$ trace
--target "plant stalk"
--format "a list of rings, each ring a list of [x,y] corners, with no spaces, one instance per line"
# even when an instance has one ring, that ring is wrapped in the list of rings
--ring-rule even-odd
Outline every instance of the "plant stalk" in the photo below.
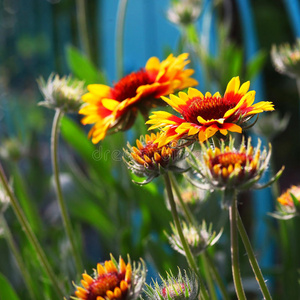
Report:
[[[263,295],[265,300],[271,300],[272,298],[265,282],[261,271],[257,261],[253,250],[246,231],[240,216],[238,212],[237,214],[237,227],[242,240],[248,255],[249,261],[253,270],[256,279],[260,287],[261,291]]]
[[[49,263],[47,258],[34,233],[18,201],[11,190],[8,183],[1,164],[0,165],[0,178],[4,188],[6,192],[10,199],[10,202],[20,224],[28,239],[32,245],[41,263],[55,290],[61,300],[64,296],[62,291],[57,280],[57,276],[54,272]]]
[[[187,243],[183,234],[179,218],[176,207],[176,204],[174,200],[170,178],[167,172],[165,175],[164,173],[164,179],[168,197],[169,203],[171,208],[171,212],[175,223],[176,228],[178,233],[183,247],[186,254],[186,257],[190,267],[197,275],[200,283],[200,293],[202,293],[202,295],[203,299],[207,300],[210,298],[209,297],[199,271],[197,265],[189,247]]]
[[[90,47],[88,31],[87,25],[86,14],[86,8],[85,6],[88,1],[82,0],[76,0],[77,21],[78,30],[79,34],[79,38],[85,54],[89,60],[90,61],[92,61],[91,49]]]
[[[201,255],[201,259],[203,267],[204,274],[206,279],[209,292],[211,300],[216,300],[218,299],[217,296],[215,289],[213,280],[212,279],[209,265],[205,255],[205,250]]]
[[[124,42],[124,33],[125,21],[126,11],[128,0],[119,0],[116,29],[116,42],[115,40],[116,48],[116,68],[117,78],[120,79],[124,74],[124,65],[123,58],[124,46],[123,48]]]
[[[23,261],[22,257],[14,240],[12,234],[3,214],[4,213],[1,213],[0,218],[0,222],[2,226],[4,233],[4,235],[11,250],[15,258],[23,279],[28,290],[31,299],[35,300],[37,299],[35,295],[34,290],[32,285],[32,281],[30,276]]]
[[[246,297],[243,289],[241,277],[239,264],[238,247],[237,221],[237,206],[236,191],[234,196],[232,204],[229,207],[230,230],[231,236],[231,251],[232,269],[233,279],[236,292],[237,296],[239,300],[246,300]]]
[[[58,149],[59,127],[60,122],[62,115],[63,117],[63,112],[59,109],[57,109],[53,121],[51,135],[51,158],[54,178],[55,182],[55,186],[57,197],[58,202],[64,227],[71,246],[72,253],[75,263],[78,274],[80,274],[83,270],[83,266],[79,252],[77,249],[76,244],[75,237],[72,228],[70,219],[68,214],[66,205],[63,197],[62,190],[59,177],[58,156]]]
[[[206,250],[204,253],[208,266],[212,274],[212,275],[218,286],[223,300],[230,300],[227,290],[220,275],[213,262],[208,252]]]

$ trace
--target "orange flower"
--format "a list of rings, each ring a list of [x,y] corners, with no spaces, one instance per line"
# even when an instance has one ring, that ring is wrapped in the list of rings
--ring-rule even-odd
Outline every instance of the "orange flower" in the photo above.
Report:
[[[183,69],[189,62],[187,52],[176,57],[171,54],[167,59],[160,62],[157,57],[151,57],[147,62],[145,68],[124,77],[112,87],[100,84],[94,84],[88,85],[89,93],[83,95],[82,99],[87,104],[78,112],[86,116],[82,120],[83,125],[94,124],[89,133],[89,137],[92,137],[92,142],[97,143],[104,138],[109,130],[127,130],[133,125],[139,109],[146,116],[149,109],[159,104],[163,104],[160,97],[188,87],[197,85],[199,82],[189,77],[195,72],[191,69]]]
[[[241,125],[250,119],[255,115],[264,111],[270,111],[274,110],[272,102],[261,102],[253,104],[255,97],[255,91],[248,91],[250,86],[250,82],[245,82],[241,87],[239,77],[234,77],[228,84],[223,98],[218,92],[213,95],[208,92],[204,95],[198,90],[193,88],[189,88],[188,93],[179,92],[178,97],[171,94],[170,98],[162,97],[165,102],[172,106],[172,108],[181,114],[182,118],[178,117],[167,112],[161,111],[154,112],[147,123],[152,125],[149,129],[161,128],[164,132],[158,141],[161,146],[175,139],[181,138],[194,140],[198,139],[201,143],[219,132],[223,135],[227,135],[228,131],[237,132],[241,133],[242,129]]]
[[[76,286],[77,290],[75,294],[77,298],[74,299],[85,300],[113,300],[117,299],[122,300],[126,299],[131,300],[137,299],[141,291],[143,283],[145,279],[145,275],[144,264],[142,270],[140,267],[140,263],[137,270],[133,270],[130,263],[125,264],[124,260],[120,256],[119,265],[112,256],[110,261],[105,261],[104,265],[98,263],[94,278],[87,274],[86,273],[82,274],[83,280],[81,280],[82,287]],[[140,274],[135,273],[138,271]]]
[[[287,191],[280,195],[277,200],[281,205],[286,206],[292,208],[296,207],[295,206],[293,199],[291,195],[299,202],[300,202],[300,186],[298,186],[292,185]]]

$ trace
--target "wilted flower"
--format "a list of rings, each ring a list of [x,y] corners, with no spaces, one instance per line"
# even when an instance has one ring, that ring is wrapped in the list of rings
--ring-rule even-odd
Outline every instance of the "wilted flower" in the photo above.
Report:
[[[179,147],[178,143],[174,141],[165,146],[159,147],[155,140],[160,137],[160,133],[154,134],[149,135],[141,136],[140,140],[137,139],[136,142],[137,147],[132,147],[129,143],[127,144],[128,150],[124,150],[124,155],[123,159],[126,164],[131,171],[135,174],[140,177],[147,177],[147,179],[141,183],[137,184],[144,184],[148,183],[156,177],[168,171],[179,172],[184,172],[186,169],[179,167],[178,164],[184,158],[185,148]]]
[[[16,138],[8,138],[3,140],[1,145],[0,148],[0,157],[1,157],[6,160],[13,161],[18,161],[24,157],[26,155],[27,149],[26,145]]]
[[[274,110],[272,102],[268,102],[264,101],[253,104],[255,96],[255,91],[249,91],[250,81],[246,82],[240,88],[240,82],[239,77],[234,77],[228,84],[223,98],[218,92],[212,95],[208,92],[204,95],[198,90],[193,88],[189,88],[188,93],[179,92],[178,97],[171,94],[170,98],[162,97],[164,101],[171,105],[174,110],[181,114],[182,118],[176,116],[164,111],[153,112],[150,119],[147,123],[152,125],[149,129],[161,128],[164,132],[158,140],[160,146],[165,144],[175,139],[183,138],[194,141],[198,139],[201,143],[219,132],[223,135],[227,135],[228,131],[241,133],[243,124],[251,119],[255,115],[264,111],[270,111]]]
[[[201,4],[202,4],[202,0],[182,0],[178,1],[172,1],[171,7],[168,9],[167,13],[167,17],[169,20],[171,22],[178,25],[186,26],[195,22],[199,17],[202,9]]]
[[[168,278],[164,279],[161,275],[160,277],[162,282],[161,286],[156,280],[153,284],[154,286],[147,285],[147,290],[145,290],[146,296],[147,294],[147,299],[152,300],[182,300],[186,299],[193,300],[197,299],[199,292],[199,286],[198,281],[194,273],[189,272],[189,276],[184,269],[184,275],[182,275],[181,271],[178,267],[179,272],[177,278],[173,275],[171,271],[166,273]]]
[[[258,144],[255,149],[251,144],[251,139],[249,137],[247,147],[246,147],[243,141],[239,149],[234,148],[234,139],[231,138],[228,146],[225,146],[225,143],[222,139],[220,148],[217,147],[213,148],[207,143],[201,143],[202,151],[199,158],[198,158],[191,152],[189,162],[194,172],[196,179],[197,180],[191,179],[198,187],[209,189],[217,189],[229,191],[235,190],[254,189],[262,188],[271,184],[281,175],[283,168],[265,185],[260,185],[257,183],[260,179],[268,166],[271,154],[271,144],[269,144],[269,152],[265,148],[261,151],[261,143],[258,139]]]
[[[290,119],[290,115],[288,114],[282,117],[281,118],[278,112],[275,112],[271,114],[266,114],[262,116],[252,128],[252,129],[257,135],[266,137],[267,139],[271,141],[274,137],[283,132],[287,127]]]
[[[218,234],[212,230],[212,223],[208,227],[205,221],[203,220],[202,224],[197,227],[192,225],[188,225],[184,222],[182,222],[182,228],[183,234],[188,244],[193,255],[196,256],[203,252],[207,248],[214,245],[218,241],[222,234],[222,229]],[[171,227],[173,234],[170,236],[168,236],[169,241],[173,249],[185,256],[185,252],[183,247],[177,230],[175,226],[171,223]]]
[[[77,112],[83,102],[82,102],[81,98],[85,91],[84,86],[84,82],[74,79],[70,76],[60,78],[59,75],[52,73],[48,79],[46,83],[42,77],[38,79],[38,83],[40,90],[44,97],[44,101],[40,102],[39,105],[44,106],[48,108],[55,109],[59,109],[67,113],[70,112]]]
[[[289,76],[293,78],[299,78],[300,76],[300,39],[297,39],[295,45],[291,46],[290,44],[285,44],[278,46],[278,47],[274,45],[272,46],[271,55],[272,61],[275,68],[279,73],[282,73]]]
[[[130,260],[126,265],[122,258],[119,259],[119,264],[111,255],[111,260],[105,262],[103,265],[99,263],[97,265],[97,270],[94,270],[94,277],[91,276],[86,273],[82,274],[83,280],[81,280],[82,287],[76,286],[77,290],[75,293],[76,297],[72,299],[85,300],[113,300],[117,299],[124,300],[134,300],[138,298],[144,285],[146,274],[144,263],[139,263],[137,268],[131,265]]]
[[[157,57],[151,57],[147,62],[145,68],[124,77],[111,87],[99,84],[94,84],[88,85],[89,92],[82,97],[83,101],[88,103],[78,112],[86,116],[82,119],[82,124],[94,124],[89,133],[93,143],[97,143],[104,138],[109,130],[127,130],[133,125],[139,109],[143,115],[148,116],[148,110],[153,107],[164,104],[160,97],[188,87],[197,85],[199,82],[189,77],[195,72],[191,69],[183,69],[189,62],[187,52],[176,57],[171,54],[165,59],[161,63]]]
[[[281,219],[288,219],[292,218],[296,216],[300,216],[300,185],[297,186],[293,185],[278,197],[277,200],[279,205],[277,207],[277,212],[269,214],[276,218]]]
[[[181,197],[181,198],[184,203],[189,209],[191,212],[192,210],[194,215],[195,214],[201,209],[201,204],[206,201],[209,195],[209,192],[205,190],[196,187],[188,181],[184,180],[183,182],[178,185],[179,190]],[[174,193],[174,199],[178,211],[181,215],[185,215],[185,213],[183,209],[179,199],[176,193]],[[169,202],[170,201],[166,201],[166,205],[170,210]]]

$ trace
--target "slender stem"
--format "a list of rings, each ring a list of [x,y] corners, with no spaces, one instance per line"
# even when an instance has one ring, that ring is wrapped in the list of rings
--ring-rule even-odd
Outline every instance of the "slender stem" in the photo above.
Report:
[[[196,227],[197,227],[197,223],[192,213],[189,208],[184,202],[179,189],[178,184],[175,177],[173,173],[171,173],[170,176],[171,184],[175,191],[175,193],[180,203],[180,205],[184,212],[184,214],[188,222],[192,224]]]
[[[211,276],[209,265],[207,259],[205,255],[205,250],[201,255],[201,260],[203,265],[203,269],[207,283],[210,296],[210,299],[213,300],[217,300],[217,295],[215,290],[214,283]]]
[[[84,52],[90,61],[92,60],[91,50],[89,42],[88,28],[87,27],[86,12],[85,3],[89,1],[81,0],[76,0],[77,21],[79,36],[81,44],[83,48]]]
[[[272,298],[265,282],[261,271],[257,261],[250,242],[239,213],[237,213],[237,227],[239,231],[242,240],[248,255],[249,260],[254,273],[263,295],[265,300],[271,300]]]
[[[238,248],[237,222],[237,205],[236,192],[232,203],[229,207],[230,230],[231,234],[231,253],[232,267],[233,279],[237,296],[239,300],[246,300],[246,297],[243,289],[240,271],[239,265]]]
[[[175,223],[176,228],[186,255],[187,260],[189,264],[189,265],[198,276],[198,277],[200,284],[200,291],[202,294],[203,298],[208,300],[209,298],[203,281],[194,258],[188,245],[183,234],[179,218],[176,207],[176,204],[174,200],[171,183],[168,173],[167,172],[164,176],[164,178],[165,184],[168,196],[169,203],[171,208],[172,215]]]
[[[36,298],[32,284],[32,281],[30,276],[23,261],[22,257],[14,240],[12,234],[3,214],[1,213],[0,217],[0,221],[3,229],[4,231],[4,235],[11,250],[16,260],[18,266],[23,278],[31,299],[35,300],[38,298]]]
[[[124,75],[123,52],[124,32],[126,11],[128,0],[119,0],[118,13],[117,17],[116,32],[116,43],[115,41],[116,47],[116,68],[117,78],[119,79]]]
[[[59,109],[57,109],[54,118],[52,126],[51,139],[51,155],[52,165],[55,183],[57,198],[60,209],[64,227],[67,235],[70,242],[72,254],[75,262],[78,273],[79,275],[83,270],[83,265],[78,251],[76,245],[75,237],[72,228],[70,219],[68,214],[66,205],[63,196],[59,177],[58,156],[58,146],[59,128],[60,120],[64,113]]]
[[[296,83],[298,92],[299,99],[300,101],[300,79],[296,79]],[[299,121],[300,119],[300,104],[299,106]]]
[[[6,192],[10,199],[10,202],[15,213],[28,239],[32,245],[35,250],[36,254],[39,259],[41,263],[55,290],[60,299],[64,298],[63,297],[63,293],[61,289],[57,280],[57,276],[54,272],[49,263],[47,258],[34,233],[31,228],[29,223],[25,216],[25,215],[18,201],[14,195],[10,188],[3,170],[0,163],[0,178],[4,188]]]
[[[223,300],[230,300],[227,290],[220,275],[213,262],[208,252],[206,250],[204,253],[208,266],[212,274],[212,275],[216,282],[218,286]]]

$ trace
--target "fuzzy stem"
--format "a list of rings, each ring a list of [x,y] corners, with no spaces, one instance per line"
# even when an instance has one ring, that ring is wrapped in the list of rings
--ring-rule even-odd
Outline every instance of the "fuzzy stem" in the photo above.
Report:
[[[185,217],[189,223],[190,223],[196,227],[197,227],[197,223],[192,213],[189,208],[184,202],[179,189],[178,184],[175,177],[173,173],[170,174],[170,179],[172,186],[174,189],[176,195],[180,203],[180,205],[184,212]]]
[[[0,163],[0,178],[4,188],[7,194],[10,199],[10,202],[15,213],[22,228],[33,247],[41,263],[55,290],[60,299],[64,298],[63,297],[63,293],[58,283],[57,276],[54,272],[49,263],[47,258],[34,233],[18,201],[14,195],[10,188],[3,170]]]
[[[171,183],[168,173],[167,173],[165,174],[164,175],[164,179],[167,192],[168,196],[169,203],[171,208],[172,215],[175,223],[176,228],[186,255],[187,260],[189,264],[189,265],[198,276],[198,277],[200,284],[200,291],[202,294],[203,299],[208,300],[209,298],[208,294],[205,287],[204,283],[200,275],[197,265],[189,247],[187,243],[183,234],[181,226],[179,217],[177,212],[176,205],[173,195]]]
[[[66,205],[63,197],[62,190],[59,177],[58,156],[58,148],[59,126],[60,122],[62,115],[63,117],[63,112],[59,109],[57,109],[54,116],[51,135],[51,156],[53,172],[55,182],[55,186],[57,197],[58,202],[64,227],[68,238],[70,242],[72,254],[75,262],[78,274],[80,274],[83,270],[83,266],[79,252],[77,249],[76,244],[75,237],[72,228],[70,219],[68,214]]]
[[[4,235],[11,250],[15,258],[23,279],[28,290],[31,299],[35,300],[38,298],[36,298],[32,284],[32,281],[24,263],[21,255],[13,238],[12,234],[3,214],[1,212],[0,218],[0,222],[2,226],[4,233]]]
[[[218,286],[223,300],[229,300],[230,298],[228,294],[227,290],[220,275],[213,262],[208,252],[206,250],[204,253],[208,266],[212,274],[212,275],[216,282]]]
[[[124,74],[123,52],[124,33],[124,29],[126,12],[127,4],[128,0],[120,0],[119,2],[117,18],[116,31],[116,64],[117,78],[120,79]]]
[[[242,240],[248,255],[249,261],[253,270],[256,279],[259,285],[265,300],[271,300],[272,298],[265,282],[261,271],[257,261],[250,242],[239,213],[237,213],[237,227],[239,231]]]
[[[214,283],[212,279],[209,265],[207,259],[205,255],[205,250],[201,255],[201,259],[203,267],[203,269],[207,283],[210,296],[210,299],[213,300],[217,300],[217,295],[215,290]]]
[[[229,207],[230,230],[231,236],[231,251],[232,269],[233,279],[237,296],[239,300],[246,300],[246,297],[243,289],[240,271],[239,265],[238,246],[237,222],[237,206],[236,191],[232,203]]]

